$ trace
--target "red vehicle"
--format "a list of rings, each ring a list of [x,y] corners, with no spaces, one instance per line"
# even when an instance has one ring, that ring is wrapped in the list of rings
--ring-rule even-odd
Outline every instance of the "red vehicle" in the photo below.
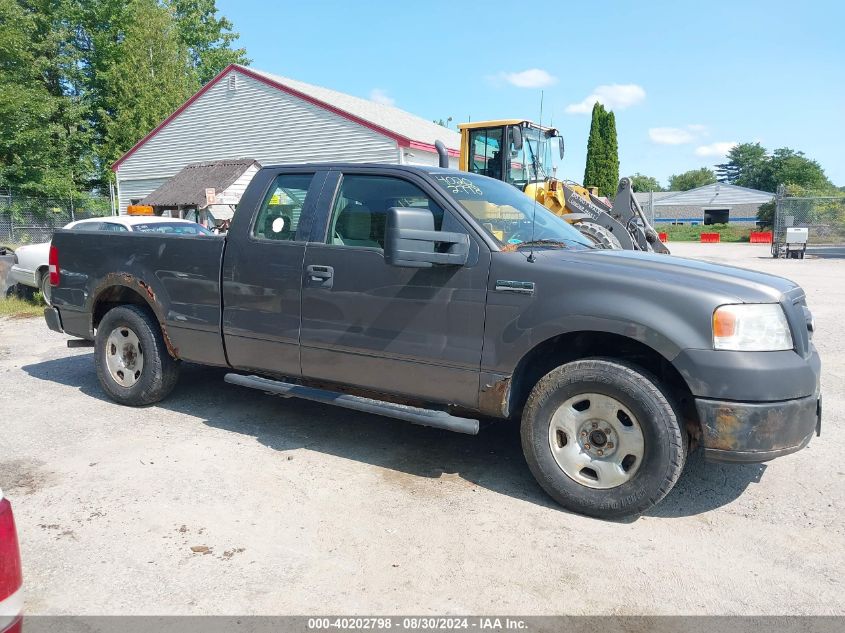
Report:
[[[22,573],[20,554],[14,518],[9,500],[4,497],[0,490],[0,633],[18,633],[21,628],[23,606]]]

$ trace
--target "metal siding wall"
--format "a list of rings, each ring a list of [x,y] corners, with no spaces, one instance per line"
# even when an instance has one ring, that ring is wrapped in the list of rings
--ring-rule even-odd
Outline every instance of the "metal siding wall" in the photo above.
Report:
[[[397,145],[395,141],[349,120],[287,94],[247,76],[237,73],[237,90],[229,90],[228,77],[216,84],[119,166],[121,188],[140,178],[169,178],[189,163],[230,158],[254,158],[264,165],[327,161],[398,163]]]
[[[124,181],[121,177],[122,167],[118,174],[119,181],[119,212],[121,215],[126,213],[126,209],[132,199],[144,197],[165,183],[167,178],[150,179],[128,180]]]
[[[230,196],[236,196],[240,198],[248,185],[258,170],[258,167],[252,166],[236,181],[226,189],[226,193]]]
[[[439,164],[439,157],[437,153],[416,149],[403,148],[404,164],[410,165],[431,166],[437,167]],[[458,158],[449,156],[450,168],[458,169],[459,165]]]

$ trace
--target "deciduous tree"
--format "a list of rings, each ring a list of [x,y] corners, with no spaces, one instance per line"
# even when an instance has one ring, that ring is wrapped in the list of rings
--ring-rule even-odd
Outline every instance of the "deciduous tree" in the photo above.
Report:
[[[648,192],[652,191],[657,192],[665,191],[656,178],[638,173],[635,173],[631,178],[634,190],[637,192]]]
[[[189,63],[189,52],[179,37],[178,28],[169,8],[160,5],[154,0],[131,0],[128,6],[127,19],[120,48],[120,54],[107,61],[99,74],[102,87],[98,96],[100,132],[99,160],[104,170],[171,113],[194,92],[200,87]]]
[[[182,43],[187,49],[191,65],[196,71],[198,81],[202,84],[206,83],[231,63],[246,65],[250,63],[244,48],[231,48],[238,35],[233,29],[233,24],[225,16],[219,16],[215,0],[170,0],[169,5],[173,12],[178,33]]]
[[[744,143],[736,146],[727,154],[728,162],[716,166],[720,181],[774,193],[780,184],[797,186],[805,190],[816,191],[828,191],[833,187],[818,162],[808,158],[802,152],[786,147],[774,150],[771,155],[758,143]]]
[[[717,182],[716,174],[710,169],[706,167],[697,169],[670,176],[669,181],[669,191],[685,191]]]
[[[0,187],[10,187],[21,193],[67,197],[70,193],[104,187],[110,176],[109,165],[169,114],[196,89],[231,62],[248,63],[244,50],[231,48],[237,36],[227,18],[218,15],[214,0],[0,0]]]
[[[91,174],[92,160],[91,135],[87,118],[88,112],[77,82],[77,54],[68,43],[72,38],[67,9],[64,4],[45,0],[24,3],[13,0],[0,0],[0,186],[29,195],[45,195],[66,198],[73,192],[85,187]]]
[[[722,164],[716,165],[716,172],[719,181],[746,187],[756,188],[767,160],[766,151],[759,143],[743,143],[734,146],[727,155],[728,161]]]

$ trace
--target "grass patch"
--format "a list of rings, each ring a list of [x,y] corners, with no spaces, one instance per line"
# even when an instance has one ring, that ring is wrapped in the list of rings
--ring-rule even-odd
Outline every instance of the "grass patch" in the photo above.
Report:
[[[0,298],[0,316],[5,316],[13,318],[31,318],[43,316],[43,313],[45,305],[42,299],[40,292],[36,292],[32,299],[24,299],[13,295],[4,299]]]
[[[700,241],[700,237],[701,233],[716,233],[720,234],[720,242],[748,242],[750,239],[750,232],[757,229],[751,226],[729,225],[731,224],[695,225],[688,224],[680,225],[674,225],[661,223],[654,228],[659,232],[664,232],[668,234],[669,242],[676,241],[680,242],[685,241]]]

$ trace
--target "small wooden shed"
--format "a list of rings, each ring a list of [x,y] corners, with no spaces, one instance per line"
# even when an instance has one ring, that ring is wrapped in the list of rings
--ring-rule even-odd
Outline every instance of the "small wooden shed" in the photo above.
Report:
[[[141,200],[139,204],[153,207],[155,214],[190,219],[205,225],[219,224],[232,218],[234,210],[247,186],[261,166],[255,159],[232,159],[189,164],[162,185]]]

